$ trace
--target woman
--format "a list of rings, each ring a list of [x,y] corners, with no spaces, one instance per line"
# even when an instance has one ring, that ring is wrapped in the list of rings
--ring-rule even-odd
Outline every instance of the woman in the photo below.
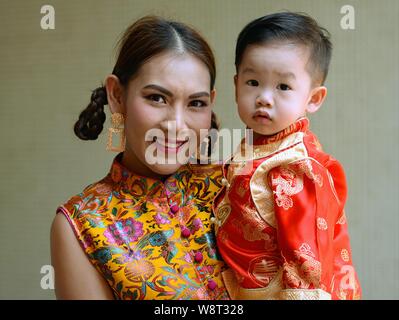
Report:
[[[212,52],[205,40],[194,30],[183,24],[154,17],[144,17],[129,27],[121,39],[119,54],[114,70],[105,80],[105,86],[94,90],[89,105],[80,115],[75,127],[75,133],[81,140],[96,139],[102,130],[105,119],[104,105],[108,104],[112,115],[108,149],[121,151],[114,159],[109,174],[103,179],[90,185],[57,209],[51,232],[51,252],[55,275],[56,297],[63,299],[229,299],[220,276],[225,267],[217,255],[210,216],[212,200],[220,187],[221,175],[220,167],[213,165],[183,164],[175,160],[193,144],[199,147],[203,129],[217,128],[215,116],[212,111],[215,95],[215,64]],[[114,133],[119,134],[120,144],[118,148],[113,147],[112,137]]]

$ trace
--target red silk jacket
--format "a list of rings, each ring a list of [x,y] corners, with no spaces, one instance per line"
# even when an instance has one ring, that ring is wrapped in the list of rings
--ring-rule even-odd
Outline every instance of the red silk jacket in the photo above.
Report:
[[[352,263],[351,251],[344,208],[347,195],[347,190],[343,168],[338,161],[322,151],[321,146],[316,137],[308,128],[309,122],[307,118],[301,118],[289,127],[273,136],[264,136],[255,140],[252,146],[253,152],[242,157],[238,151],[232,157],[230,163],[224,165],[223,187],[215,200],[214,207],[218,248],[224,260],[230,267],[223,275],[226,286],[232,299],[359,299],[361,295],[360,285]],[[238,150],[249,150],[244,138]]]

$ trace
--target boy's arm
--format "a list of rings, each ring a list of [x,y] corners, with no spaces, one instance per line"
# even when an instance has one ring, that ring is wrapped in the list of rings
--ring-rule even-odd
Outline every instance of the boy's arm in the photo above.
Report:
[[[274,168],[269,172],[268,181],[273,193],[275,215],[277,226],[278,240],[283,260],[283,289],[281,293],[281,299],[331,299],[331,293],[333,289],[334,261],[334,232],[335,224],[343,207],[343,203],[336,192],[333,180],[328,170],[312,159],[305,159],[288,165]],[[345,181],[340,187],[344,187]]]

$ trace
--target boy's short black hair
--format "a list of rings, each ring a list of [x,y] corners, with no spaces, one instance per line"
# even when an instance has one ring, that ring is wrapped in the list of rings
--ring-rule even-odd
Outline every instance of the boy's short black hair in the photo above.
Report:
[[[329,32],[318,24],[315,20],[306,14],[302,13],[285,12],[281,12],[264,16],[253,21],[246,25],[239,35],[237,40],[235,56],[235,64],[237,73],[246,47],[257,44],[261,45],[277,41],[287,41],[296,44],[304,45],[310,49],[309,64],[309,72],[314,82],[316,82],[322,85],[326,79],[332,52],[332,46]]]

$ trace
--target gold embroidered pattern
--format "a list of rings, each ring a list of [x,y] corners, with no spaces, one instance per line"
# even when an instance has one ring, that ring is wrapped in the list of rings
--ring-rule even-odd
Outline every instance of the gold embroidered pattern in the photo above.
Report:
[[[236,163],[240,162],[244,163],[250,160],[254,160],[266,157],[276,152],[290,147],[298,143],[303,142],[304,132],[297,132],[282,139],[275,142],[271,142],[267,144],[260,145],[255,147],[251,145],[246,144],[244,138],[241,142],[240,146],[237,147],[237,150],[234,154],[232,158],[232,163]],[[245,158],[240,154],[240,150],[245,150]]]
[[[230,269],[228,269],[222,273],[223,280],[231,298],[231,299],[236,300],[277,300],[283,287],[282,280],[282,268],[280,268],[274,277],[269,283],[266,287],[251,289],[241,287],[238,283],[237,278],[233,271]]]
[[[237,192],[240,197],[242,198],[244,197],[246,192],[247,192],[249,186],[248,185],[247,180],[242,180],[237,188]]]
[[[283,152],[278,152],[260,164],[254,172],[250,181],[250,189],[253,201],[260,216],[271,226],[275,228],[277,226],[275,218],[273,193],[267,181],[267,175],[271,169],[277,166],[287,164],[308,157],[305,145],[302,143],[303,139],[303,134],[301,131],[282,140],[282,141],[278,148],[288,148]]]
[[[299,162],[299,167],[301,172],[305,173],[308,178],[317,184],[321,187],[323,186],[323,180],[321,175],[319,174],[315,174],[313,173],[312,164],[309,158],[304,160]]]
[[[347,249],[342,249],[341,252],[341,257],[343,261],[348,262],[350,259],[349,253]]]
[[[323,218],[319,218],[321,217],[317,218],[317,228],[324,231],[325,229],[326,231],[328,227],[327,224],[326,220]]]
[[[275,276],[279,268],[275,261],[270,260],[266,260],[268,259],[264,257],[258,257],[256,258],[250,262],[250,264],[248,272],[251,277],[257,281],[260,285],[267,286]]]
[[[244,239],[248,241],[254,241],[263,240],[267,242],[268,243],[272,243],[272,238],[266,233],[262,232],[262,230],[267,226],[264,222],[259,224],[243,223],[245,222],[235,219],[231,222],[238,230],[242,231]]]
[[[299,251],[302,253],[309,255],[314,256],[313,251],[312,253],[310,245],[306,243],[302,243],[300,247],[299,246]]]
[[[346,216],[344,210],[341,216],[337,222],[336,224],[338,224],[342,225],[346,223]]]
[[[323,151],[322,145],[320,143],[317,139],[314,139],[312,142],[312,143],[318,151]]]
[[[277,190],[272,192],[276,195],[276,202],[279,207],[283,207],[283,209],[287,210],[294,205],[291,196],[297,194],[303,190],[303,179],[301,174],[297,175],[296,172],[287,168],[282,168],[280,173],[277,178],[272,178],[272,185]]]
[[[147,280],[155,273],[155,269],[154,265],[150,262],[146,260],[142,259],[142,260],[133,261],[126,265],[124,269],[124,271],[126,278],[127,279],[132,282],[141,282]]]
[[[285,261],[284,266],[284,270],[283,277],[286,281],[287,285],[291,288],[305,289],[314,288],[320,288],[320,283],[322,270],[321,269],[321,263],[315,259],[315,256],[308,244],[303,243],[298,250],[294,250],[295,256],[295,260],[290,262]]]
[[[222,226],[231,212],[231,207],[227,196],[224,196],[224,197],[221,202],[218,206],[215,211],[214,210],[216,216],[214,222],[215,220],[215,233],[218,233],[218,229]]]
[[[327,169],[327,174],[331,189],[338,203],[340,203],[340,200],[336,192],[336,191],[333,179],[329,171]]]
[[[281,291],[280,298],[282,300],[331,300],[331,294],[323,290],[319,289],[286,289]]]

